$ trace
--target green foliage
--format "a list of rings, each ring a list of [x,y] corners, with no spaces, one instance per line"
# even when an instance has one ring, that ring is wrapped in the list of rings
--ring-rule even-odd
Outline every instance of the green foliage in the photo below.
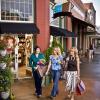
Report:
[[[60,47],[62,53],[63,51],[62,45],[58,42],[57,42],[56,38],[54,38],[52,43],[51,47],[48,48],[45,52],[45,56],[47,63],[49,61],[49,57],[52,53],[53,48],[56,47]]]
[[[11,61],[12,59],[13,58],[9,57],[9,55],[5,55],[7,56],[0,56],[0,63],[3,62],[7,63],[8,65]]]
[[[11,71],[9,67],[4,68],[6,69],[0,69],[0,93],[2,91],[6,91],[10,90],[11,85],[12,81],[12,75]]]
[[[52,53],[52,51],[53,47],[49,47],[45,52],[45,58],[47,63],[49,61],[49,57]]]
[[[1,64],[0,71],[0,92],[9,91],[11,90],[11,85],[13,81],[13,76],[10,68],[10,64],[12,59],[10,56],[11,55],[6,54],[5,56],[1,56],[0,54],[0,63],[5,63],[6,65],[6,67],[5,68],[1,68],[3,67]],[[5,50],[7,46],[5,42],[4,41],[0,41],[0,50]]]
[[[7,46],[5,42],[0,40],[0,50],[4,50]]]
[[[52,43],[52,47],[59,47],[61,50],[62,53],[64,50],[62,47],[61,43],[57,42],[56,38],[55,37]]]

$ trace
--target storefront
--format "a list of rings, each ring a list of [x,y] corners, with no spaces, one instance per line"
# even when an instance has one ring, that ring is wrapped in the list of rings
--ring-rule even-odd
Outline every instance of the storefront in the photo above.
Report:
[[[27,71],[32,69],[29,66],[29,57],[32,52],[33,52],[33,48],[36,41],[36,36],[39,32],[39,30],[34,22],[35,18],[34,17],[34,10],[35,12],[34,5],[34,0],[0,0],[1,7],[0,10],[1,11],[0,18],[0,39],[5,39],[5,37],[13,38],[15,41],[15,45],[12,52],[13,59],[12,61],[13,65],[12,70],[15,74],[16,76],[16,78],[30,77],[30,73]]]
[[[50,7],[50,32],[51,36],[56,37],[56,38],[62,46],[65,52],[73,46],[76,46],[77,44],[77,36],[76,32],[73,32],[72,27],[72,22],[71,18],[72,14],[70,11],[67,11],[68,9],[65,10],[66,6],[68,8],[70,7],[66,4],[68,3],[68,4],[70,3],[66,0],[63,0],[59,1],[61,0],[55,1],[55,0],[53,1],[51,0]]]

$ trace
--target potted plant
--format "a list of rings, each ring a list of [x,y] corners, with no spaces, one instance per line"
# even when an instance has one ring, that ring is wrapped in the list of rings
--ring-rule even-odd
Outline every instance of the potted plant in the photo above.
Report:
[[[0,69],[0,88],[1,98],[3,99],[7,99],[9,97],[10,93],[11,89],[10,91],[11,87],[12,81],[12,75],[11,71],[9,67],[4,68],[6,69]]]
[[[2,40],[1,42],[0,40],[0,96],[1,98],[0,99],[4,99],[5,100],[9,97],[10,97],[11,92],[11,88],[12,80],[13,79],[10,65],[12,64],[10,64],[11,60],[11,56],[10,58],[9,53],[8,55],[6,50],[7,48],[6,42]]]

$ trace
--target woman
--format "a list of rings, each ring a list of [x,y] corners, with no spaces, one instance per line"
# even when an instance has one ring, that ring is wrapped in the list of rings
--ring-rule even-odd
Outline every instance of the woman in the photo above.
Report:
[[[37,68],[38,70],[38,64],[37,66],[38,62],[42,59],[45,59],[43,54],[39,52],[42,51],[39,49],[41,48],[37,46],[34,48],[34,52],[30,57],[29,61],[31,68],[32,66],[32,71],[35,83],[35,94],[37,97],[41,97],[42,93],[42,85],[41,87],[42,82],[42,78],[39,74]]]
[[[94,45],[90,44],[89,49],[89,60],[90,62],[93,58],[93,46]]]
[[[57,97],[55,96],[57,95],[59,91],[58,90],[58,84],[60,76],[61,64],[61,62],[63,59],[60,54],[60,57],[58,54],[58,49],[56,46],[53,50],[53,54],[51,56],[50,54],[50,59],[48,67],[46,74],[46,76],[49,72],[51,67],[51,71],[53,80],[53,86],[50,97],[52,99],[53,97]]]
[[[68,56],[66,60],[67,62],[67,67],[66,65],[67,73],[67,79],[66,77],[67,81],[66,84],[66,88],[68,92],[68,97],[72,99],[70,100],[74,100],[74,95],[76,88],[77,80],[80,76],[80,72],[79,63],[79,59],[78,54],[75,48],[71,48],[69,54],[69,58]]]

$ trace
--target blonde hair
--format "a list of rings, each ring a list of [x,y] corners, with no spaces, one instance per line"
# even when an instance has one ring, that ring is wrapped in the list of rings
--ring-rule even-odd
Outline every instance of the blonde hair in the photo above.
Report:
[[[57,47],[53,47],[52,52],[52,54],[54,54],[54,50],[55,51]]]
[[[61,51],[60,47],[56,47],[57,49],[57,54],[60,55],[61,55]]]
[[[54,50],[56,50],[57,54],[57,55],[61,55],[61,51],[60,47],[56,46],[54,48],[53,46],[52,53],[53,54],[54,54]]]
[[[76,47],[72,47],[69,51],[69,53],[72,52],[74,52],[74,56],[79,59],[78,53],[78,49]]]

